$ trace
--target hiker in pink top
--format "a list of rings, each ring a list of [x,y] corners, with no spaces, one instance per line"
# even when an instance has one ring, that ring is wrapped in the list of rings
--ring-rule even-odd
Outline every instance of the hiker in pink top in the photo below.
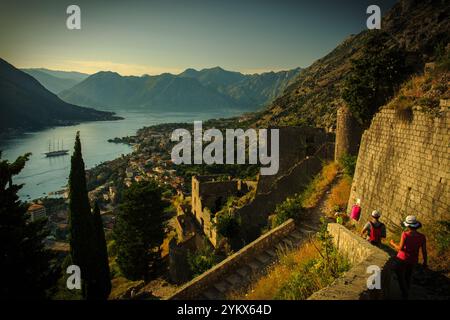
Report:
[[[409,230],[402,232],[400,244],[397,245],[392,239],[390,242],[391,246],[397,251],[395,271],[397,275],[403,299],[408,298],[411,281],[411,278],[414,268],[418,264],[419,258],[419,251],[422,250],[423,263],[423,267],[427,268],[427,260],[426,239],[424,235],[416,230],[421,227],[421,223],[417,220],[415,216],[409,215],[402,224]]]
[[[361,201],[358,197],[358,199],[356,199],[356,203],[352,206],[350,214],[351,221],[354,223],[358,221],[360,221],[359,220],[361,213],[361,209],[360,205]]]

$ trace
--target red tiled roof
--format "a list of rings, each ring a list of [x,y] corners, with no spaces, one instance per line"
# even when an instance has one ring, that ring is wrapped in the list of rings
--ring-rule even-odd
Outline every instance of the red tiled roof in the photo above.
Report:
[[[45,208],[44,206],[37,204],[33,203],[33,204],[29,206],[28,211],[34,211],[39,210]]]

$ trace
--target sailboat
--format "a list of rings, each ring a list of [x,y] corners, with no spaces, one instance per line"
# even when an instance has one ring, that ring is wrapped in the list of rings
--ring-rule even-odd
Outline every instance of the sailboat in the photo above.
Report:
[[[64,149],[63,142],[62,140],[62,146],[60,149],[59,143],[59,139],[58,141],[57,148],[55,151],[54,140],[53,143],[53,148],[51,148],[51,144],[49,140],[49,150],[46,154],[45,152],[46,157],[53,157],[65,155],[70,151],[66,149]]]

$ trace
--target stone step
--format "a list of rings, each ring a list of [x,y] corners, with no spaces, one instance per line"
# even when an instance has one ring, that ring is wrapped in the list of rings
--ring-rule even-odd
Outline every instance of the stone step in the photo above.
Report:
[[[281,241],[275,245],[276,251],[279,253],[285,253],[285,252],[290,250],[290,248],[283,242]]]
[[[291,235],[288,235],[287,238],[288,239],[291,241],[292,241],[293,244],[297,244],[300,240],[296,238]]]
[[[256,255],[256,259],[264,265],[266,265],[271,261],[271,257],[268,254],[262,253],[257,256]]]
[[[247,266],[251,268],[253,274],[253,272],[257,272],[264,266],[259,262],[257,261],[259,260],[254,259],[252,260],[251,261],[247,263]]]
[[[225,282],[226,281],[233,286],[237,286],[242,284],[246,281],[239,275],[240,274],[234,273],[229,276],[225,278]]]
[[[197,300],[209,300],[204,294],[204,293],[200,294],[196,299]]]
[[[288,248],[292,248],[293,246],[293,245],[292,241],[286,238],[283,238],[282,241]]]
[[[300,240],[304,238],[304,236],[302,236],[302,234],[297,231],[293,231],[295,232],[290,233],[290,236],[296,238],[298,240]]]
[[[273,258],[277,258],[278,256],[275,250],[271,249],[268,249],[264,251],[265,253],[269,255]]]
[[[220,281],[220,282],[214,284],[213,287],[219,291],[220,293],[224,293],[227,292],[230,287],[230,284],[224,281]]]
[[[301,226],[301,228],[306,229],[304,230],[316,232],[318,231],[318,227],[313,225],[309,225],[304,223]]]
[[[314,234],[315,232],[316,231],[310,230],[309,230],[302,228],[298,228],[299,231],[306,235]]]
[[[252,272],[251,268],[247,267],[248,266],[243,266],[236,270],[236,273],[243,278],[247,278],[247,277],[252,274],[250,273]]]
[[[206,297],[207,300],[222,300],[226,297],[216,289],[213,287],[211,287],[202,294],[202,295]]]

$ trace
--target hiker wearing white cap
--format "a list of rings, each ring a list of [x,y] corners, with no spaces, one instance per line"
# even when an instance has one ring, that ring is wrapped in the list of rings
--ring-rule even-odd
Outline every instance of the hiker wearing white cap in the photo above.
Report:
[[[374,210],[371,214],[371,218],[364,226],[361,231],[361,236],[366,238],[370,243],[376,246],[380,246],[381,244],[382,238],[386,238],[386,228],[383,223],[379,221],[381,214],[378,210]]]
[[[427,268],[427,259],[426,236],[416,230],[421,227],[421,223],[417,220],[415,216],[411,215],[406,217],[405,221],[403,222],[403,226],[407,228],[407,231],[404,231],[401,236],[400,244],[397,245],[392,239],[390,242],[391,246],[398,251],[395,261],[395,266],[394,268],[398,278],[403,298],[407,299],[409,294],[411,278],[414,268],[418,263],[420,248],[422,252],[423,262],[423,266]]]

